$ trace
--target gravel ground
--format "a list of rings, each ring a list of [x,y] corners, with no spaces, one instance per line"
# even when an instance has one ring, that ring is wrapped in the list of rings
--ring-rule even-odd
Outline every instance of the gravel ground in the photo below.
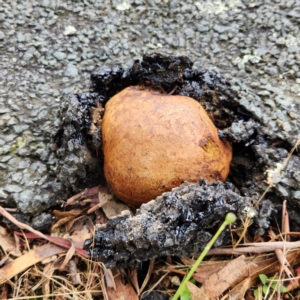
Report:
[[[186,55],[195,61],[195,66],[215,70],[226,76],[241,94],[243,103],[275,132],[278,138],[293,144],[299,136],[300,64],[300,0],[269,0],[195,1],[141,0],[120,2],[103,0],[63,1],[56,0],[26,1],[0,0],[0,42],[1,64],[0,73],[2,86],[0,93],[0,205],[11,206],[15,203],[23,213],[34,214],[43,210],[56,202],[60,184],[55,182],[56,159],[50,151],[51,139],[58,126],[56,116],[64,93],[88,90],[90,83],[90,73],[96,67],[115,65],[129,67],[146,52],[153,51],[175,55]]]

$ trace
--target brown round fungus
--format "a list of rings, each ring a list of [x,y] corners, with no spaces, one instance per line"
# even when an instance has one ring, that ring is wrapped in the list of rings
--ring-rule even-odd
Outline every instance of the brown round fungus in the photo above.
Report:
[[[230,143],[219,139],[217,129],[201,105],[193,99],[185,96],[175,95],[177,96],[162,94],[155,91],[141,90],[136,87],[128,87],[110,99],[106,105],[102,125],[103,150],[104,154],[104,171],[107,182],[116,196],[125,202],[136,207],[179,185],[185,181],[197,182],[201,177],[211,182],[219,180],[224,181],[228,175],[232,154],[232,149]]]

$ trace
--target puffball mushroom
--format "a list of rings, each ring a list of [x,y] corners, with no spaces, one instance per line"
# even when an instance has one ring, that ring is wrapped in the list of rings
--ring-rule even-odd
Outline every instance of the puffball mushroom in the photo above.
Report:
[[[106,104],[102,124],[101,123],[104,158],[104,172],[108,184],[118,198],[131,205],[138,207],[142,204],[181,184],[186,181],[191,182],[197,182],[201,177],[209,181],[225,180],[229,172],[230,163],[232,158],[232,149],[230,143],[219,139],[217,129],[202,106],[195,100],[186,96],[162,94],[156,91],[141,89],[133,86],[125,89],[111,98]]]

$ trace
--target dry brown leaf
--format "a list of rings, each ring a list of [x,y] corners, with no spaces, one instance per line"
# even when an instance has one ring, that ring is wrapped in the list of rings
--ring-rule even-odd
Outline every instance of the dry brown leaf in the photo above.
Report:
[[[79,216],[87,210],[85,209],[73,209],[69,211],[61,211],[55,210],[54,213],[56,217],[61,218],[52,226],[51,231],[52,232],[53,232],[59,228],[60,226],[65,225],[65,229],[66,233],[73,225],[75,216],[76,217]]]
[[[54,210],[53,213],[56,217],[61,218],[70,217],[74,217],[79,215],[83,213],[85,209],[81,210],[83,209],[71,209],[73,210],[65,211]]]
[[[7,264],[13,260],[8,256],[3,257],[0,261],[0,267],[1,267],[6,264]]]
[[[261,273],[268,274],[274,272],[274,268],[276,265],[276,258],[274,254],[267,254],[263,255],[253,256],[245,258],[245,260],[248,264],[251,277],[257,276]],[[212,274],[217,272],[223,268],[228,264],[229,260],[224,260],[220,261],[203,261],[197,269],[193,276],[194,279],[199,282],[202,283]],[[290,260],[296,261],[298,255],[296,250],[292,250],[292,251],[288,253],[287,258],[290,262]],[[173,273],[181,274],[182,275],[186,275],[186,271],[175,269],[175,267],[170,266],[166,269]],[[195,260],[187,258],[182,259],[182,260],[186,266],[192,266],[195,262]],[[240,290],[241,286],[238,285]],[[211,273],[210,270],[214,270]]]
[[[68,216],[70,217],[65,217],[57,221],[51,228],[51,232],[53,232],[59,228],[61,226],[67,223],[75,217],[71,216]]]
[[[48,236],[50,235],[40,233],[40,235],[38,235],[34,233],[26,233],[16,232],[15,230],[14,234],[16,235],[23,236],[26,238],[31,239],[41,238],[40,237],[44,238],[50,242],[57,245],[65,248],[68,249],[72,246],[70,240],[53,236]],[[86,258],[89,258],[89,256],[86,251],[80,248],[76,247],[75,248],[77,249],[75,249],[77,253]]]
[[[0,271],[0,285],[7,281],[9,279],[25,270],[35,264],[50,256],[61,253],[66,251],[65,248],[60,247],[56,245],[48,243],[42,246],[36,248],[19,257],[12,262],[4,266]]]
[[[21,252],[17,249],[15,240],[13,236],[9,233],[8,232],[5,227],[0,226],[0,247],[7,253],[9,253],[14,256],[19,257],[21,254]]]
[[[37,238],[38,237],[46,240],[55,244],[66,248],[69,249],[70,245],[70,241],[60,238],[50,236],[42,233],[34,229],[28,225],[21,222],[20,222],[10,214],[2,207],[0,205],[0,214],[2,215],[14,224],[21,229],[23,229],[29,231],[29,233],[14,232],[15,235],[22,235],[26,237],[26,238],[30,236],[33,238]],[[77,248],[76,249],[77,252],[84,257],[88,257],[87,253],[84,250]]]
[[[76,222],[76,221],[78,218],[73,218],[69,220],[65,225],[65,232],[70,232],[72,227],[73,227]],[[78,217],[80,218],[82,217]]]
[[[71,232],[78,231],[80,231],[85,227],[90,231],[92,232],[94,229],[94,224],[90,216],[85,215],[81,215],[83,216],[78,217],[75,219],[74,220],[73,226],[70,229]]]
[[[245,279],[240,290],[238,294],[238,299],[242,299],[240,300],[244,299],[245,295],[247,291],[251,286],[251,278],[249,277]]]
[[[128,283],[124,285],[123,283],[120,275],[119,275],[115,277],[116,289],[115,291],[113,288],[107,288],[107,292],[108,298],[110,300],[138,300],[138,296],[137,294],[130,283]]]
[[[193,275],[193,277],[197,282],[202,283],[213,274],[219,271],[223,268],[228,264],[228,260],[224,261],[203,261],[197,269]],[[195,262],[195,260],[188,258],[183,258],[181,259],[184,264],[185,265],[189,267],[193,266]]]
[[[280,263],[275,256],[276,255],[272,255],[268,258],[266,255],[262,255],[251,260],[257,265],[251,264],[249,270],[250,278],[250,282],[248,283],[250,287],[256,284],[256,280],[260,273],[261,274],[267,274],[265,275],[273,274],[279,271],[281,265]],[[288,261],[289,261],[291,265],[298,264],[300,259],[300,251],[298,250],[294,250],[294,251],[287,253],[286,257]],[[238,294],[240,290],[242,290],[243,287],[245,283],[245,280],[236,285],[228,294],[228,295],[235,294],[233,293]],[[251,296],[247,295],[246,299],[251,298]]]
[[[68,266],[69,274],[72,280],[72,283],[75,285],[83,285],[81,279],[80,280],[80,275],[77,269],[77,262],[76,264],[75,260],[70,260],[68,264]]]
[[[109,219],[118,215],[122,213],[121,212],[125,210],[129,211],[132,216],[134,214],[132,213],[127,205],[116,201],[115,199],[111,198],[102,208],[103,211],[108,219]],[[110,196],[112,195],[107,195]]]
[[[64,235],[63,238],[71,240],[77,248],[83,249],[83,246],[86,239],[90,239],[92,236],[92,232],[86,227],[88,226],[84,226],[81,231],[74,231],[71,236],[69,232]]]
[[[92,207],[87,211],[87,214],[90,214],[97,211],[100,208],[106,204],[106,202],[104,203],[98,203],[89,205]]]
[[[88,211],[87,213],[90,214],[95,211],[104,206],[112,200],[113,196],[113,195],[103,192],[100,191],[98,194],[97,201],[93,201],[93,203],[91,203],[91,207]]]
[[[8,299],[8,285],[2,285],[1,288],[0,299]]]
[[[230,287],[233,283],[243,279],[247,276],[248,266],[245,261],[245,257],[243,255],[229,262],[226,267],[225,267],[217,273],[211,275],[203,284],[200,290],[205,295],[209,298],[213,299],[219,296]]]
[[[107,187],[100,186],[96,186],[94,187],[93,187],[86,189],[83,191],[75,195],[68,199],[65,206],[67,206],[81,200],[81,199],[86,198],[92,197],[92,198],[96,196],[97,197],[99,191],[106,193],[105,192],[109,193]]]
[[[202,290],[197,287],[197,286],[190,282],[187,282],[187,288],[188,288],[192,298],[192,300],[210,300],[210,298],[208,298],[205,294],[204,295]]]
[[[252,278],[248,277],[226,294],[221,300],[229,299],[233,298],[234,299],[243,300],[247,291],[252,285],[251,279]]]
[[[110,194],[99,192],[98,195],[99,203],[105,204],[113,199],[115,197],[111,194]]]
[[[131,282],[131,283],[135,289],[135,291],[136,291],[139,296],[140,294],[140,290],[138,281],[138,277],[137,274],[138,276],[137,269],[135,268],[131,268],[133,269],[128,270],[128,276]]]
[[[64,270],[66,266],[75,253],[75,246],[73,242],[71,240],[71,246],[68,250],[66,254],[65,258],[62,264],[61,265],[60,270]]]
[[[103,267],[103,271],[105,278],[107,287],[112,288],[115,290],[116,290],[116,285],[113,274],[112,273],[111,269],[107,269],[106,267]]]

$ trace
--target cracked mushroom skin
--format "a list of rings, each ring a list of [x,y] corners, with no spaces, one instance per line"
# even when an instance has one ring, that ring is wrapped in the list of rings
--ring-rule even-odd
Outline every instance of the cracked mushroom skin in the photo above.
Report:
[[[165,192],[185,182],[197,182],[201,177],[211,182],[218,180],[222,181],[226,180],[229,170],[232,157],[232,150],[230,142],[219,140],[217,129],[202,106],[195,100],[186,96],[162,94],[158,92],[139,88],[133,86],[125,89],[111,98],[106,105],[103,120],[101,125],[102,133],[104,160],[104,172],[108,184],[116,196],[123,201],[136,207],[153,199]]]

